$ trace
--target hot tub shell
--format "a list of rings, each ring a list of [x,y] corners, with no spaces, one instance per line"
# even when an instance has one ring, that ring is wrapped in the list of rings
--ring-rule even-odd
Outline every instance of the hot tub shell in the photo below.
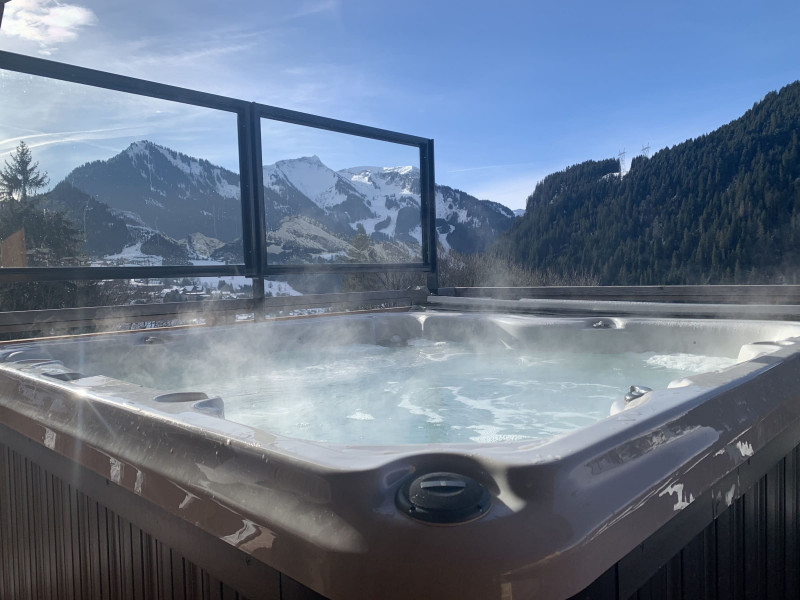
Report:
[[[732,511],[751,512],[776,531],[797,531],[797,447],[800,442],[800,324],[793,322],[601,317],[544,317],[479,313],[413,312],[85,337],[4,345],[0,367],[0,423],[4,434],[3,523],[9,527],[20,518],[20,488],[31,489],[32,469],[43,469],[89,498],[153,537],[165,534],[167,545],[220,584],[249,597],[321,596],[332,598],[508,598],[627,597],[652,581],[684,546]],[[85,371],[123,349],[157,345],[175,349],[213,347],[224,353],[227,341],[247,339],[243,362],[264,353],[311,344],[382,343],[397,336],[552,346],[605,352],[623,348],[634,351],[737,353],[742,346],[751,358],[721,372],[693,376],[683,386],[650,392],[624,411],[570,433],[546,440],[481,444],[346,446],[288,438],[215,417],[216,405],[198,395],[156,399],[164,392]],[[481,518],[448,527],[419,522],[398,511],[396,493],[411,479],[430,472],[454,472],[474,479],[489,491],[492,505]],[[52,559],[20,560],[13,541],[4,541],[2,559],[18,565],[0,581],[7,591],[48,591],[77,588],[74,576],[33,577],[36,570],[66,563],[62,556],[30,546],[34,557],[53,554]],[[743,558],[746,544],[775,545],[786,567],[781,582],[769,582],[766,567],[741,585],[772,586],[786,597],[797,591],[797,544],[784,532],[776,543],[761,532],[755,543],[741,532]],[[25,515],[58,511],[51,479],[49,497]],[[99,556],[111,556],[114,544],[98,532]],[[97,561],[97,568],[126,564],[119,549],[115,560]],[[92,582],[92,565],[84,560],[82,580]],[[41,541],[62,535],[54,524]],[[25,536],[25,527],[15,526],[16,536]],[[757,500],[745,501],[755,488]]]

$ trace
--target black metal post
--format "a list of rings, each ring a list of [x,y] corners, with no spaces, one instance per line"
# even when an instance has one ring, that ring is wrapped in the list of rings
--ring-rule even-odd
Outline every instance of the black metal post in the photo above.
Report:
[[[2,27],[2,23],[4,8],[5,4],[11,0],[0,0],[0,28]]]
[[[259,191],[255,177],[257,169],[257,159],[254,155],[253,138],[254,119],[252,109],[244,111],[238,115],[238,136],[240,195],[242,223],[242,240],[245,269],[248,276],[255,276],[261,273],[261,258],[258,251],[257,198]]]
[[[434,161],[434,141],[430,139],[420,146],[420,166],[422,237],[423,262],[430,267],[427,278],[427,286],[431,293],[436,294],[438,290],[437,244],[438,238],[436,230],[436,199]]]
[[[256,103],[251,103],[248,112],[247,144],[248,168],[247,168],[250,185],[248,218],[243,222],[248,224],[248,229],[251,235],[247,248],[250,253],[255,275],[252,279],[254,307],[254,321],[258,321],[260,315],[262,319],[265,311],[265,281],[264,274],[267,263],[266,240],[266,223],[263,184],[263,177],[261,137],[261,120]],[[241,171],[243,177],[245,171]]]
[[[257,267],[256,271],[262,278],[268,265],[266,245],[266,214],[264,198],[261,126],[261,119],[257,103],[251,103],[250,108],[250,148],[251,174],[253,189],[252,199],[253,205],[251,221],[255,236],[253,240],[253,250]]]

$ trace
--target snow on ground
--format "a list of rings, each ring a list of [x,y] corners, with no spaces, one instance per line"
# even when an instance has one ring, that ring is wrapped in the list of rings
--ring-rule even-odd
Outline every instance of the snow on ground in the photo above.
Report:
[[[286,282],[269,280],[265,280],[265,293],[270,293],[274,296],[280,295],[297,296],[303,295],[301,293],[295,290]]]
[[[456,208],[454,198],[448,198],[446,201],[441,191],[436,191],[436,213],[437,219],[452,221],[452,216],[455,215],[457,223],[466,224],[470,224],[475,227],[480,227],[480,220],[470,215],[467,209],[463,208]],[[455,194],[461,194],[457,190]]]
[[[243,276],[225,276],[223,277],[207,277],[191,278],[197,281],[199,287],[211,289],[218,289],[221,282],[231,286],[234,292],[242,290],[242,288],[252,286],[252,280]],[[301,294],[285,281],[273,280],[265,280],[265,293],[270,293],[274,296],[300,296]]]
[[[124,248],[120,253],[106,256],[99,261],[93,262],[93,266],[102,266],[106,265],[110,262],[120,264],[126,266],[162,266],[163,262],[163,257],[154,255],[143,254],[141,249],[142,241],[135,244]]]
[[[142,156],[148,159],[152,151],[157,151],[171,164],[189,177],[198,181],[204,181],[212,187],[223,197],[233,199],[238,201],[240,197],[239,185],[228,182],[223,175],[221,168],[200,160],[148,141],[140,141],[132,144],[128,147],[127,152],[130,157]],[[148,166],[151,172],[140,171],[144,179],[152,178],[152,167],[148,162]]]
[[[422,230],[421,226],[417,226],[408,232],[410,236],[417,240],[417,242],[421,244],[422,242]]]
[[[336,184],[339,177],[336,173],[324,165],[317,156],[306,157],[279,161],[272,165],[263,167],[263,177],[265,186],[273,185],[273,178],[277,181],[284,179],[306,196],[325,209],[340,203],[344,200],[336,189]]]
[[[186,237],[185,244],[190,254],[194,258],[210,257],[216,250],[225,245],[222,241],[205,235],[201,233],[196,233]]]
[[[216,188],[221,196],[239,201],[241,196],[239,185],[235,185],[228,182],[222,178],[219,172],[215,172]]]
[[[227,182],[223,176],[219,167],[213,166],[207,163],[203,164],[197,159],[154,144],[153,147],[157,149],[170,163],[188,176],[197,180],[201,180],[205,179],[221,196],[239,201],[240,196],[239,186]]]
[[[204,169],[198,160],[193,159],[188,156],[152,143],[151,147],[156,149],[174,166],[183,172],[187,175],[197,178],[203,175]]]
[[[373,213],[374,217],[359,221],[364,227],[367,234],[375,232],[375,225],[390,219],[390,223],[379,231],[394,237],[398,211],[408,204],[419,206],[419,193],[412,190],[419,178],[418,169],[409,166],[395,167],[355,167],[336,172],[324,165],[317,156],[280,161],[263,167],[264,183],[277,191],[285,185],[291,185],[327,212],[353,196],[360,197]],[[389,199],[394,200],[392,208],[386,207]]]
[[[321,253],[314,255],[323,260],[330,262],[336,261],[340,261],[340,259],[344,259],[348,256],[346,252],[338,251],[340,252],[335,252]]]
[[[385,167],[363,166],[344,169],[337,173],[344,178],[361,194],[365,197],[375,217],[358,221],[364,227],[367,234],[371,234],[376,231],[375,226],[389,218],[391,223],[379,230],[393,238],[396,234],[397,215],[401,208],[409,204],[420,205],[420,194],[412,190],[413,182],[418,181],[419,175],[418,169],[410,166],[394,167]],[[398,205],[389,208],[386,203],[390,199],[395,200]]]
[[[221,282],[232,287],[234,292],[241,290],[242,288],[252,286],[252,279],[242,276],[223,276],[221,277],[191,277],[192,281],[197,281],[199,287],[214,289],[218,289]],[[285,281],[273,280],[265,280],[265,290],[273,295],[299,296],[303,294],[297,291]],[[222,265],[223,263],[211,261],[192,260],[193,265]]]

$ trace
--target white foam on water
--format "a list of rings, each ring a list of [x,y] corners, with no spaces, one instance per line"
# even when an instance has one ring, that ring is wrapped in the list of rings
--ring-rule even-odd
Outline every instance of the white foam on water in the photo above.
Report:
[[[237,361],[207,365],[186,377],[154,386],[167,391],[200,390],[224,399],[226,419],[283,435],[324,442],[351,444],[378,444],[491,442],[542,439],[580,428],[607,417],[611,404],[623,397],[632,384],[665,390],[669,382],[695,373],[723,368],[735,364],[735,359],[682,354],[630,353],[604,354],[537,351],[495,347],[491,348],[443,341],[411,340],[406,347],[389,347],[361,344],[272,353],[261,360]],[[183,371],[177,358],[169,373]]]
[[[722,370],[736,364],[737,358],[721,357],[713,357],[679,353],[680,354],[654,355],[647,359],[646,363],[651,366],[673,369],[691,373],[698,373]]]
[[[442,346],[446,345],[446,342],[440,341],[431,340],[422,338],[417,338],[413,339],[409,339],[407,342],[407,345],[413,347],[421,347]]]
[[[592,354],[522,353],[512,349],[484,351],[462,344],[414,339],[409,346],[397,348],[354,346],[345,351],[308,358],[312,364],[302,364],[303,355],[288,356],[286,363],[258,376],[253,390],[238,394],[236,382],[219,394],[224,398],[229,419],[290,436],[341,443],[493,442],[543,438],[561,434],[589,424],[607,416],[609,407],[634,384],[663,389],[673,379],[703,370],[712,370],[733,364],[735,360],[689,355],[621,354]]]
[[[471,441],[479,443],[491,443],[513,441],[520,441],[528,439],[527,437],[522,435],[508,434],[501,433],[501,428],[496,426],[488,425],[481,426],[475,425],[467,428],[478,433],[470,438]]]
[[[347,416],[347,418],[356,420],[369,421],[375,420],[371,414],[359,411],[352,414]]]
[[[414,404],[405,396],[397,406],[408,411],[411,415],[425,416],[427,423],[440,423],[444,421],[444,418],[439,414],[434,411],[425,408]]]

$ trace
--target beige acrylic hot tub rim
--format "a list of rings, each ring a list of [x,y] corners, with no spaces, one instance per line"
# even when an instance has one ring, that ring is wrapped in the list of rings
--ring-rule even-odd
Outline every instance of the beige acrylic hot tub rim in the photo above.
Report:
[[[698,499],[712,496],[724,508],[742,492],[726,476],[800,421],[800,358],[798,350],[799,323],[609,317],[599,328],[597,317],[542,317],[487,314],[409,313],[337,318],[348,326],[377,332],[418,330],[423,335],[460,330],[495,331],[511,336],[537,332],[549,340],[576,343],[586,339],[642,340],[671,331],[689,342],[744,346],[751,342],[781,342],[746,347],[751,359],[724,371],[692,377],[677,388],[653,391],[627,410],[560,437],[535,442],[367,447],[326,444],[287,438],[197,412],[189,403],[163,404],[153,400],[160,392],[101,376],[60,381],[44,374],[70,371],[56,360],[0,364],[0,422],[44,445],[330,598],[386,598],[429,597],[499,599],[523,597],[562,598],[578,592],[644,539]],[[457,526],[435,526],[414,521],[396,510],[395,494],[408,478],[434,470],[465,474],[489,488],[493,505],[483,517]],[[257,324],[248,326],[255,335],[268,330],[283,338],[312,339],[326,320],[310,324]],[[234,328],[191,330],[177,335],[215,335],[236,329],[236,335],[246,335],[239,325]],[[118,337],[118,345],[150,334],[143,332]],[[47,350],[48,342],[23,347]],[[97,343],[90,339],[70,343]]]

